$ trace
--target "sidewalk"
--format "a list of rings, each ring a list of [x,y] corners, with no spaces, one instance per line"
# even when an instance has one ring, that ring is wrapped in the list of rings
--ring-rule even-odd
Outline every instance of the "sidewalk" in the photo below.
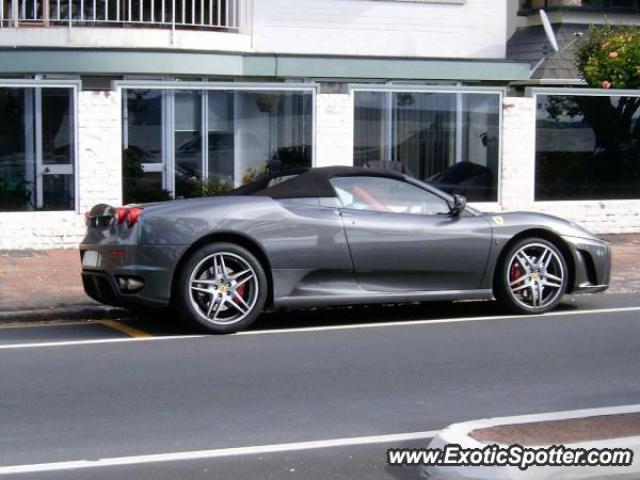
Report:
[[[516,455],[509,462],[493,460],[477,461],[470,465],[457,465],[429,464],[421,468],[421,478],[432,480],[457,479],[492,480],[593,479],[636,478],[640,477],[640,463],[637,458],[640,451],[640,405],[610,407],[474,420],[451,425],[438,433],[429,444],[429,448],[439,449],[454,448],[479,451],[502,450]],[[600,467],[596,464],[589,466],[570,459],[579,455],[581,450],[600,454]],[[614,449],[626,459],[620,462],[611,461],[611,453]],[[519,462],[516,458],[525,450],[529,450],[526,455],[522,455]]]
[[[39,319],[61,317],[82,317],[97,318],[108,317],[124,313],[124,310],[101,305],[85,295],[82,285],[79,253],[77,249],[55,249],[38,251],[29,250],[15,251],[0,251],[0,318],[23,319],[34,318]]]
[[[628,234],[624,235],[601,235],[600,237],[609,242],[612,249],[612,271],[611,286],[608,292],[613,293],[621,293],[640,292],[640,234]]]
[[[41,251],[0,251],[0,317],[49,316],[106,316],[123,313],[123,310],[99,305],[84,294],[80,274],[81,270],[79,254],[76,249],[56,249]],[[613,267],[612,284],[609,293],[640,292],[640,233],[632,235],[608,235],[602,237],[611,243],[613,254]]]

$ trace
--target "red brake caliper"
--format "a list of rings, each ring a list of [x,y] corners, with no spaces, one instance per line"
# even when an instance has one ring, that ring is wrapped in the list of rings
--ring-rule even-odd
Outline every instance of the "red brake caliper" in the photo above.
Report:
[[[513,263],[511,267],[509,277],[510,277],[510,281],[513,282],[522,276],[520,267],[517,263]]]
[[[246,288],[246,284],[242,284],[244,285],[240,285],[236,290],[237,294],[244,299],[245,299]]]

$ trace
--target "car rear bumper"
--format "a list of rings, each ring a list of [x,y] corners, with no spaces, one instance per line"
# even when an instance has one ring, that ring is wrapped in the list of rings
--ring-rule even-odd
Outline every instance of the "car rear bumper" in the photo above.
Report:
[[[611,250],[605,241],[564,236],[563,237],[570,249],[573,263],[575,267],[575,273],[569,293],[591,293],[602,292],[609,288],[611,273]]]
[[[156,308],[167,306],[170,301],[172,280],[175,266],[186,247],[180,246],[170,246],[83,244],[80,247],[83,286],[87,295],[99,302],[110,305],[128,307],[138,306]],[[141,288],[128,291],[122,286],[123,280],[133,279],[141,284]]]
[[[99,271],[82,271],[82,278],[83,286],[86,294],[93,299],[103,304],[122,307],[135,306],[140,304],[134,296],[128,296],[121,294],[113,278],[105,272]]]

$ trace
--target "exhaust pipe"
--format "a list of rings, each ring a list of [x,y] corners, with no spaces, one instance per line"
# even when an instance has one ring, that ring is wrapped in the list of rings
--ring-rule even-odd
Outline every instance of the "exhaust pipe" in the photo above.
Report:
[[[144,286],[144,281],[141,279],[136,277],[118,276],[117,279],[120,290],[124,293],[135,293],[141,290]]]

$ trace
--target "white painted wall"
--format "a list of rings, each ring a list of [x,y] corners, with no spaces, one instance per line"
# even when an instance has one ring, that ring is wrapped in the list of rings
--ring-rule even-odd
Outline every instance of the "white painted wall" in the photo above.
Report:
[[[200,30],[178,30],[146,28],[67,27],[63,26],[41,28],[27,27],[0,29],[0,46],[52,47],[133,48],[312,54],[450,58],[504,58],[507,38],[507,3],[514,0],[299,0],[245,0],[245,25],[240,34]]]
[[[254,47],[259,52],[302,53],[346,55],[429,57],[444,58],[505,58],[507,23],[507,0],[430,0],[414,1],[380,0],[254,0],[253,15]]]
[[[23,26],[17,29],[13,28],[0,28],[0,46],[7,47],[50,47],[101,48],[166,49],[212,51],[225,51],[246,52],[251,51],[251,36],[246,34],[230,33],[202,30],[177,30],[173,33],[171,29],[145,28],[131,28],[83,27],[75,26],[71,28],[59,26],[43,28]]]
[[[122,97],[118,91],[81,91],[79,95],[78,105],[79,189],[80,213],[84,213],[97,203],[106,203],[112,205],[120,205],[122,201]]]
[[[519,8],[519,0],[506,0],[507,8],[506,17],[507,15],[507,39],[511,38],[511,36],[515,33],[516,29],[524,24],[523,17],[518,17],[517,13]]]
[[[531,207],[534,194],[535,144],[535,102],[530,98],[517,98],[505,97],[503,101],[502,146],[502,154],[500,172],[500,182],[501,190],[500,195],[501,203],[500,207],[504,210],[523,210]]]

